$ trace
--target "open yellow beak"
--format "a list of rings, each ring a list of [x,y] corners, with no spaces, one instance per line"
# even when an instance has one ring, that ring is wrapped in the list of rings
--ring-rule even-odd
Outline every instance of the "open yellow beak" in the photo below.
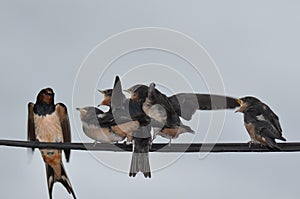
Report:
[[[242,105],[243,107],[243,101],[240,99],[235,100],[237,101],[237,102],[240,106],[235,112],[235,113],[240,112],[244,111],[243,110]]]
[[[238,99],[236,100],[239,105],[242,106],[243,102],[241,99]]]

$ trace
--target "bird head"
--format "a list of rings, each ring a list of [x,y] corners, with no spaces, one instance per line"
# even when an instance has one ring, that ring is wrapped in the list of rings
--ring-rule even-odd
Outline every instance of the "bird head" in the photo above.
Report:
[[[53,89],[51,88],[44,88],[46,89],[42,89],[39,93],[37,97],[37,103],[41,103],[50,105],[54,104],[54,94],[55,96]]]
[[[144,102],[148,94],[148,86],[143,85],[139,84],[138,84],[136,85],[135,85],[126,90],[123,90],[128,93],[129,93],[131,97],[129,98],[132,100],[138,102]]]
[[[76,110],[80,112],[80,118],[83,119],[86,117],[88,117],[88,115],[92,115],[96,116],[96,115],[104,113],[102,111],[95,107],[89,106],[81,108],[76,108]]]
[[[262,102],[258,99],[254,97],[250,96],[248,96],[241,98],[237,99],[237,103],[238,102],[240,106],[239,109],[238,109],[234,112],[244,112],[245,109],[249,107],[258,104],[256,103],[260,103]]]
[[[114,89],[108,89],[104,90],[97,90],[104,95],[104,99],[98,104],[98,107],[102,105],[110,106],[111,104],[111,98],[113,90]]]

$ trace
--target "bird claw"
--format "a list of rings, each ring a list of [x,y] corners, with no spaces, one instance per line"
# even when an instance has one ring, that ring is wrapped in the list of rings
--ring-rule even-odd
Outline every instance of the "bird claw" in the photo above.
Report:
[[[249,148],[250,149],[254,146],[256,146],[259,147],[257,146],[261,147],[265,146],[262,144],[251,140],[251,141],[248,142]]]
[[[172,140],[171,137],[168,143],[168,146],[171,147],[171,142]]]
[[[95,141],[93,144],[93,148],[94,146],[95,148],[98,143],[98,141]]]
[[[255,142],[251,140],[251,141],[248,142],[248,146],[250,150],[252,147],[255,143]]]
[[[124,141],[126,145],[130,145],[132,142],[133,141],[129,141],[127,140],[125,141]]]

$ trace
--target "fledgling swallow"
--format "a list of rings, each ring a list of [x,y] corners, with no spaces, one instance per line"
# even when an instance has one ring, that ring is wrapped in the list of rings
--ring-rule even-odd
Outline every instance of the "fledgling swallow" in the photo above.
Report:
[[[180,93],[167,97],[162,94],[158,94],[162,99],[158,100],[158,105],[164,104],[162,107],[155,110],[161,110],[161,116],[163,116],[163,110],[166,108],[171,109],[169,103],[173,109],[178,116],[186,120],[191,120],[193,114],[198,110],[209,110],[228,109],[232,109],[238,107],[239,105],[236,98],[226,96],[206,94],[192,93]],[[145,85],[137,84],[126,90],[124,90],[131,95],[131,99],[143,105],[145,102],[149,93],[149,87]],[[164,133],[158,131],[154,134],[159,134],[162,136],[170,139],[178,137],[178,133],[171,128],[171,131]],[[152,89],[152,92],[161,93],[156,89]],[[178,122],[178,120],[174,115],[174,117]]]
[[[116,123],[114,116],[111,111],[105,112],[105,113],[99,109],[95,107],[76,108],[80,113],[81,123],[82,121],[82,127],[85,134],[92,139],[95,140],[95,145],[97,142],[106,143],[113,143],[122,141],[126,138],[131,139],[133,131],[137,130],[139,127],[139,122],[131,120],[131,118],[122,117],[118,119],[118,123]]]
[[[148,89],[148,93],[144,103],[143,102],[142,108],[146,114],[156,122],[162,124],[161,127],[154,127],[154,132],[153,139],[155,139],[156,135],[161,135],[161,136],[169,139],[169,145],[172,139],[177,138],[180,134],[188,132],[191,133],[195,133],[190,127],[183,124],[180,119],[179,116],[174,109],[172,105],[169,101],[166,95],[155,89],[155,84],[151,83]]]
[[[28,105],[28,141],[51,142],[56,142],[60,143],[67,142],[71,142],[71,136],[70,125],[66,106],[61,103],[54,104],[54,91],[50,88],[45,88],[40,91],[37,96],[35,104],[31,102]],[[57,149],[40,149],[40,151],[46,166],[46,170],[49,198],[52,199],[52,194],[53,186],[55,182],[60,182],[65,187],[69,194],[72,194],[73,198],[76,198],[73,188],[64,168],[62,160],[62,151]],[[68,163],[70,156],[70,150],[64,150],[65,156]]]
[[[130,169],[129,176],[135,177],[138,172],[142,172],[147,179],[147,177],[151,178],[151,174],[149,158],[149,151],[151,140],[151,126],[148,126],[150,119],[142,110],[140,105],[134,101],[130,99],[126,98],[122,91],[122,87],[120,79],[118,76],[116,76],[111,98],[111,109],[117,124],[119,124],[118,120],[125,116],[130,118],[134,121],[139,121],[140,127],[132,133],[133,151]]]
[[[169,143],[171,143],[171,140],[178,137],[181,134],[187,132],[193,133],[194,131],[189,127],[182,124],[182,122],[180,126],[175,126],[172,128],[168,128],[164,125],[165,123],[166,115],[164,115],[165,119],[157,120],[155,122],[155,120],[151,122],[150,126],[154,127],[154,130],[153,141],[157,135],[159,135],[170,140]],[[108,89],[107,88],[106,93],[110,93],[108,95],[104,94],[104,100],[99,104],[103,105],[107,105],[110,106],[111,102],[109,101],[111,98],[112,90],[114,89]],[[137,96],[133,93],[130,100],[128,101],[132,104],[134,104],[138,107],[143,106],[139,103],[144,103],[144,101],[140,101],[139,99],[143,99]],[[144,94],[143,97],[144,95],[147,99],[148,93],[148,86],[140,85],[135,85],[138,90],[140,86],[142,88],[138,91],[140,91]],[[159,114],[166,114],[163,107],[160,107],[160,105],[154,105],[151,110],[157,110],[154,112],[162,112]],[[149,116],[153,115],[152,116],[159,113],[155,113],[151,112]],[[143,115],[142,117],[143,119],[147,116]],[[172,124],[172,120],[170,117],[170,121]],[[139,112],[141,112],[141,109],[139,108]],[[164,129],[161,131],[162,127]],[[147,107],[146,110],[148,110]],[[131,107],[130,110],[132,109]]]
[[[167,98],[169,102],[173,107],[176,113],[182,118],[189,121],[197,110],[210,110],[229,109],[233,109],[239,107],[239,105],[236,98],[225,96],[209,94],[191,93],[179,93],[168,97]],[[131,95],[131,99],[138,102],[143,105],[148,95],[148,91],[149,87],[141,84],[137,84],[124,91],[126,91]]]
[[[235,112],[240,112],[244,114],[244,122],[246,129],[249,134],[251,139],[250,143],[259,143],[266,146],[271,149],[276,150],[280,150],[280,148],[275,141],[275,139],[280,139],[278,140],[287,141],[282,135],[282,130],[281,126],[279,122],[279,118],[270,108],[270,107],[265,104],[258,99],[254,97],[247,96],[237,100],[241,107]]]

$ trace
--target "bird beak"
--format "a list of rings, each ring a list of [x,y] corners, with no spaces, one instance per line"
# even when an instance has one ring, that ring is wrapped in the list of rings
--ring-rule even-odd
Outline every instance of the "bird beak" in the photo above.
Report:
[[[242,100],[240,99],[235,100],[237,101],[237,102],[240,106],[240,108],[235,111],[235,113],[240,112],[244,111],[243,110],[242,108],[245,108],[243,106],[244,104]]]
[[[126,89],[122,91],[124,91],[125,92],[131,95],[132,95],[132,92],[130,90]]]
[[[80,111],[82,109],[80,108],[76,108],[77,111]]]
[[[100,94],[105,94],[105,92],[101,90],[98,90],[98,92],[102,93]]]

